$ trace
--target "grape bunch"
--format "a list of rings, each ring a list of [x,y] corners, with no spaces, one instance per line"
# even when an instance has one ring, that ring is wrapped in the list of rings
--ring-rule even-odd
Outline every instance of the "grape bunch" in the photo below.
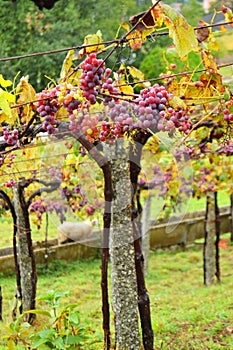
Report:
[[[70,186],[69,188],[66,186],[61,188],[61,197],[66,200],[70,208],[75,212],[76,210],[81,211],[81,210],[88,202],[86,198],[86,191],[82,189],[80,184],[78,184],[71,188]]]
[[[185,146],[182,148],[177,148],[175,151],[174,156],[177,162],[178,160],[178,162],[182,161],[186,162],[190,160],[191,159],[198,159],[200,156],[200,149],[196,149],[195,151],[195,147],[192,145],[188,145],[190,146]]]
[[[91,104],[95,104],[96,102],[96,97],[98,94],[100,90],[100,85],[103,78],[103,74],[105,66],[104,61],[101,59],[97,59],[97,58],[95,53],[91,53],[81,64],[80,66],[82,70],[81,78],[80,83],[80,87],[82,91],[83,95]]]
[[[110,67],[105,70],[105,62],[101,59],[97,59],[96,53],[91,53],[81,64],[80,66],[82,70],[81,78],[80,83],[80,87],[82,91],[83,96],[91,103],[89,104],[95,104],[98,94],[102,93],[104,97],[104,104],[106,104],[113,99],[111,98],[117,99],[118,90],[113,86],[113,81],[110,77],[111,71]]]
[[[14,130],[10,132],[7,127],[4,127],[2,128],[3,132],[3,137],[5,141],[6,141],[8,145],[13,145],[17,144],[19,135],[19,133],[17,129],[14,129]]]
[[[155,83],[152,87],[141,90],[139,97],[135,101],[137,104],[135,109],[138,116],[138,121],[135,126],[137,127],[145,129],[149,128],[153,128],[157,126],[159,127],[159,120],[162,120],[166,115],[170,113],[169,104],[169,95],[165,87]]]
[[[232,156],[233,154],[233,141],[229,139],[225,143],[221,143],[218,151],[218,154],[225,154],[227,156]]]
[[[226,108],[223,110],[224,116],[224,120],[229,123],[230,122],[232,122],[233,120],[233,113],[230,113],[228,108]]]
[[[95,212],[95,208],[91,203],[90,205],[86,207],[86,213],[88,216],[92,216]]]
[[[165,87],[158,84],[153,86],[142,90],[137,98],[132,101],[125,100],[120,103],[114,103],[112,100],[109,104],[109,117],[114,125],[110,132],[110,124],[102,126],[104,129],[101,134],[102,138],[116,137],[121,135],[125,132],[139,128],[144,129],[151,129],[152,131],[163,130],[173,132],[177,127],[179,131],[186,132],[190,127],[189,117],[186,115],[184,110],[180,107],[177,111],[169,104],[172,97],[168,92]]]
[[[80,128],[86,135],[86,139],[90,141],[90,142],[94,142],[95,139],[99,132],[98,125],[99,120],[99,116],[97,115],[91,116],[88,114],[84,114],[83,118],[80,121]]]
[[[56,124],[55,115],[56,113],[60,107],[60,105],[58,101],[57,102],[58,92],[60,88],[60,86],[59,85],[50,90],[44,90],[39,94],[38,95],[37,107],[37,111],[39,114],[43,119],[42,127],[49,133],[47,134],[52,134],[56,132],[57,131],[56,126],[57,122]]]
[[[101,125],[101,129],[99,139],[102,143],[103,142],[107,140],[111,143],[112,142],[119,137],[123,135],[121,125],[118,123],[115,124],[111,122],[103,121]]]
[[[63,105],[67,111],[69,116],[70,122],[70,124],[69,129],[72,131],[77,131],[78,129],[78,127],[77,118],[83,115],[80,112],[81,105],[81,101],[79,97],[74,90],[75,89],[70,89],[68,90],[67,90],[65,95],[63,98]]]
[[[46,212],[51,213],[51,215],[54,211],[59,218],[61,223],[66,220],[66,216],[65,215],[67,211],[67,208],[62,201],[47,200],[46,203]]]
[[[42,222],[42,215],[47,212],[46,211],[47,209],[43,199],[38,199],[31,203],[29,207],[29,213],[31,214],[35,214],[37,219],[36,224],[37,224],[37,228],[40,229]]]
[[[8,181],[3,183],[3,186],[8,187],[6,188],[10,188],[13,187],[16,183],[17,182],[13,179],[11,179]]]

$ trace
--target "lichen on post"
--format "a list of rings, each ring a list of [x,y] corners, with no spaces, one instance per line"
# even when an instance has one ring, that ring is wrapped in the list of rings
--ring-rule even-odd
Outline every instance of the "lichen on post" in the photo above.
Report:
[[[137,286],[135,266],[135,259],[133,237],[133,231],[131,219],[131,205],[132,193],[130,177],[129,160],[129,142],[123,139],[119,139],[112,144],[106,144],[104,147],[105,154],[111,163],[113,192],[114,194],[112,209],[112,227],[110,241],[111,272],[112,276],[112,303],[115,316],[116,340],[117,349],[122,350],[140,350],[140,340],[138,318],[138,305]]]

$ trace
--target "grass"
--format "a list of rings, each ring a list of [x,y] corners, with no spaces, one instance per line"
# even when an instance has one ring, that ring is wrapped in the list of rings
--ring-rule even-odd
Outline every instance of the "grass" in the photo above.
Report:
[[[151,252],[149,260],[149,269],[146,279],[147,286],[150,297],[152,317],[152,322],[155,338],[155,349],[174,350],[202,350],[206,349],[217,350],[222,348],[233,349],[233,301],[232,297],[233,281],[233,245],[226,248],[221,248],[221,259],[222,283],[207,287],[203,286],[202,255],[202,249],[199,245],[184,251],[180,250],[173,252],[166,250],[159,253]],[[102,333],[101,326],[102,322],[101,307],[100,274],[100,259],[89,259],[68,263],[60,261],[51,264],[46,272],[43,267],[39,266],[38,275],[38,295],[50,289],[61,291],[69,290],[69,297],[62,303],[78,302],[82,322],[94,331],[93,338]],[[0,274],[0,283],[3,293],[3,314],[5,323],[11,322],[9,316],[15,284],[14,274]],[[102,344],[95,346],[95,350],[102,349]],[[6,349],[5,345],[0,345],[0,349]],[[4,328],[0,327],[0,336]]]

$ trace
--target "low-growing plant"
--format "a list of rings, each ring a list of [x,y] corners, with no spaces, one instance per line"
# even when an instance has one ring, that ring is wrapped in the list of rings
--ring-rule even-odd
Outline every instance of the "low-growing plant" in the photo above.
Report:
[[[80,315],[79,311],[77,309],[77,303],[68,304],[60,310],[60,299],[67,296],[69,292],[58,292],[51,290],[35,299],[38,301],[42,301],[49,305],[49,310],[38,309],[26,311],[38,315],[42,315],[45,320],[42,324],[40,322],[33,326],[23,320],[25,313],[21,315],[13,322],[9,326],[5,327],[3,338],[6,342],[8,349],[36,349],[40,350],[53,349],[57,349],[61,350],[66,349],[91,349],[91,346],[100,341],[97,338],[93,340],[93,331],[81,324]]]

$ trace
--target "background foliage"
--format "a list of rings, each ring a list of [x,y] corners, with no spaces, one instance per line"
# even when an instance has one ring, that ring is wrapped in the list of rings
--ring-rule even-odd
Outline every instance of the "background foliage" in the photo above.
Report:
[[[130,0],[126,2],[122,0],[117,1],[111,0],[107,1],[103,0],[96,1],[92,0],[87,1],[83,0],[61,0],[56,3],[51,11],[46,10],[40,11],[31,0],[19,0],[15,2],[0,0],[1,13],[0,14],[0,38],[1,42],[0,53],[0,57],[14,56],[42,51],[48,51],[68,47],[81,45],[85,36],[88,34],[94,33],[101,28],[104,40],[112,40],[115,36],[120,23],[128,20],[131,15],[147,8],[152,3],[148,0],[144,1],[139,7],[136,0]],[[0,69],[9,79],[13,79],[19,71],[29,74],[32,85],[37,89],[42,89],[48,83],[48,79],[43,76],[45,72],[50,78],[55,79],[59,76],[60,68],[67,52],[55,54],[4,62],[0,62]],[[127,58],[130,53],[126,52]]]

